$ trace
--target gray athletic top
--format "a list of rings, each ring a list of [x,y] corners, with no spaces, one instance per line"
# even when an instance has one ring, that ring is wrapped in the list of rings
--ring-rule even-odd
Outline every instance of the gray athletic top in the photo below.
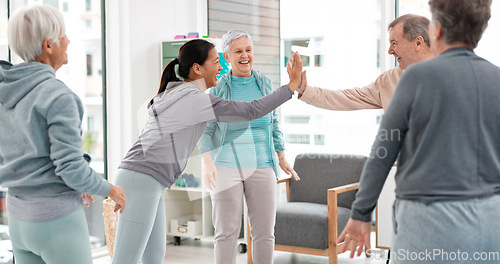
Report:
[[[41,222],[50,221],[67,215],[83,207],[84,205],[84,201],[80,192],[76,194],[69,194],[57,196],[43,196],[39,197],[31,196],[17,196],[9,194],[7,196],[7,210],[9,214],[21,220],[31,222]]]
[[[217,122],[237,122],[254,120],[263,116],[291,98],[293,93],[287,85],[282,86],[274,92],[257,100],[249,102],[226,100],[204,92],[191,82],[169,82],[166,91],[154,98],[154,102],[149,108],[149,118],[138,140],[128,152],[119,167],[147,174],[152,176],[169,189],[178,178],[185,167],[189,157],[206,127],[208,121]]]

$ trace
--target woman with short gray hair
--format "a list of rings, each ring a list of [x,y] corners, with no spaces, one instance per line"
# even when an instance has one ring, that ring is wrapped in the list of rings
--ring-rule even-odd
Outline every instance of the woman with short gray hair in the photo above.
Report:
[[[83,107],[79,98],[63,83],[55,77],[55,73],[60,67],[68,62],[66,51],[69,41],[65,33],[65,26],[62,14],[56,9],[46,6],[35,6],[18,10],[11,16],[8,26],[8,37],[10,48],[26,62],[15,65],[5,61],[0,61],[0,139],[0,186],[8,188],[7,207],[11,240],[16,263],[91,264],[92,260],[88,230],[83,206],[94,200],[92,195],[109,196],[117,203],[116,210],[125,209],[125,191],[120,187],[116,187],[105,180],[87,164],[82,151],[81,125],[83,113]]]
[[[300,179],[285,158],[283,134],[279,127],[277,114],[275,110],[259,119],[249,122],[242,122],[230,124],[210,122],[199,142],[199,148],[203,156],[205,170],[204,175],[205,184],[211,189],[213,223],[215,228],[215,264],[236,263],[236,246],[240,231],[244,197],[247,202],[252,241],[253,257],[255,263],[272,263],[274,248],[274,229],[276,210],[276,179],[278,172],[278,165],[288,174],[292,174],[296,181]],[[224,57],[230,64],[232,68],[230,72],[221,77],[216,87],[211,89],[210,93],[222,98],[243,101],[252,101],[274,92],[270,78],[253,69],[253,42],[250,34],[241,30],[231,30],[222,37]]]

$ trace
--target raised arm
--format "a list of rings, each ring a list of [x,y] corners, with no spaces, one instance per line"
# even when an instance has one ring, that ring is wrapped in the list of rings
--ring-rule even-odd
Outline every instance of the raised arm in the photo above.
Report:
[[[211,94],[208,95],[210,100],[209,110],[206,106],[197,105],[196,107],[200,109],[200,111],[198,116],[206,121],[225,122],[237,122],[255,120],[267,114],[285,102],[292,98],[292,94],[299,87],[301,80],[302,62],[298,53],[294,53],[295,58],[290,77],[290,81],[288,85],[284,85],[282,86],[272,93],[261,98],[250,102],[227,100],[217,97]],[[198,98],[197,101],[202,102],[203,98]],[[198,94],[198,96],[203,96],[206,94]]]
[[[267,114],[285,102],[292,98],[293,93],[291,89],[288,85],[284,85],[272,93],[259,99],[250,102],[226,100],[209,94],[216,120],[212,120],[210,121],[223,122],[237,122],[255,120]]]
[[[307,85],[299,99],[311,105],[328,110],[337,110],[344,111],[366,109],[378,109],[383,108],[380,96],[379,89],[373,84],[361,88],[357,88],[342,90],[331,90]]]
[[[386,108],[399,79],[403,72],[399,67],[397,67],[383,73],[372,83],[363,87],[355,87],[350,89],[336,90],[326,89],[313,86],[307,84],[307,79],[305,75],[302,76],[302,81],[298,90],[299,94],[299,99],[311,105],[321,108],[329,110],[347,111],[365,109],[377,109]],[[287,64],[287,71],[291,67]],[[390,98],[383,98],[387,96]]]

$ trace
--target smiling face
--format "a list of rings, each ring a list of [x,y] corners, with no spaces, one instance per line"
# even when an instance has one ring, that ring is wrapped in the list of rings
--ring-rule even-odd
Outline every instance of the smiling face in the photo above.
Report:
[[[253,63],[253,49],[250,40],[245,36],[239,38],[234,40],[230,45],[230,49],[229,54],[224,53],[224,58],[231,64],[232,70],[232,75],[239,77],[250,77]]]
[[[394,56],[397,60],[401,69],[405,69],[412,64],[419,61],[417,55],[416,47],[418,47],[416,43],[417,39],[411,41],[406,38],[403,33],[403,28],[404,22],[401,22],[393,27],[390,31],[389,42],[390,40],[390,46],[388,52],[389,54]]]
[[[207,88],[213,87],[217,85],[217,77],[222,69],[222,67],[219,63],[219,56],[215,48],[212,48],[209,52],[209,54],[207,60],[203,63],[204,64],[199,66],[200,71],[200,75],[203,79],[204,77],[205,83]]]

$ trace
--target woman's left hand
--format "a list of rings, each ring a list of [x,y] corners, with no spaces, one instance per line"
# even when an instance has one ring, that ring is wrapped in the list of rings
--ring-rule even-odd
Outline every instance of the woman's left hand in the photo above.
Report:
[[[89,207],[90,203],[90,202],[94,202],[95,200],[93,196],[94,195],[90,195],[83,193],[82,194],[83,199],[87,200],[86,201],[86,207]]]
[[[279,162],[279,164],[282,170],[288,175],[290,175],[291,174],[295,181],[299,181],[300,179],[300,178],[296,172],[293,169],[288,162],[285,157],[284,152],[278,152]]]

